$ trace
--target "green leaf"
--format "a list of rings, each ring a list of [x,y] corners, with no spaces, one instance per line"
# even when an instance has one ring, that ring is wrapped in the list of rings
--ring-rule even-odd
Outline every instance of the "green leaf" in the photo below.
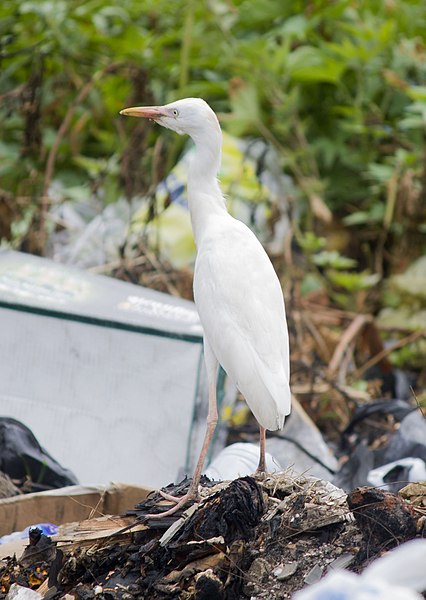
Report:
[[[384,218],[385,210],[385,206],[382,202],[377,202],[372,205],[368,211],[357,211],[345,217],[343,221],[345,225],[354,226],[368,223],[366,224],[382,223]]]
[[[306,34],[309,29],[309,22],[307,18],[302,14],[298,14],[286,20],[282,28],[282,34],[298,40],[302,40],[306,38]]]
[[[356,260],[340,255],[340,253],[335,250],[331,251],[323,251],[313,256],[313,260],[316,265],[322,267],[330,267],[334,269],[345,269],[353,267],[357,264]]]
[[[294,81],[301,82],[319,82],[338,83],[346,67],[345,62],[341,60],[334,58],[326,52],[318,48],[310,46],[301,46],[289,54],[287,61],[287,67],[289,75]]]
[[[426,86],[424,85],[413,85],[408,87],[405,91],[408,96],[415,101],[419,102],[420,103],[426,103]]]
[[[331,282],[331,283],[352,293],[363,290],[369,289],[378,283],[381,278],[379,274],[371,274],[367,272],[358,273],[329,270],[327,272],[327,276]]]
[[[317,275],[313,273],[307,273],[304,277],[301,284],[300,292],[302,296],[321,289],[324,289],[324,281]]]
[[[298,237],[298,242],[302,249],[306,252],[310,254],[317,252],[325,247],[326,243],[326,239],[322,237],[317,237],[313,232],[309,231],[299,238]]]

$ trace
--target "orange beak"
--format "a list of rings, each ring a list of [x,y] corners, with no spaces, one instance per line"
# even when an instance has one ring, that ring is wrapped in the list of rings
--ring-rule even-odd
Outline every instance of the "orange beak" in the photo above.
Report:
[[[120,114],[127,116],[142,117],[155,120],[167,115],[167,112],[161,107],[129,107],[131,108],[126,108],[120,111]]]

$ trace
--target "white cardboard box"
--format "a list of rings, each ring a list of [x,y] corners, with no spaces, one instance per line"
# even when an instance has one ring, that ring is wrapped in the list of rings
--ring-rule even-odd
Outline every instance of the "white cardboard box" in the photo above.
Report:
[[[202,329],[193,303],[134,285],[60,265],[49,260],[9,251],[0,251],[0,414],[20,420],[31,429],[42,446],[63,466],[71,469],[82,484],[105,483],[115,480],[159,486],[174,480],[181,471],[191,472],[204,430],[204,416],[207,410],[207,390],[202,353]]]

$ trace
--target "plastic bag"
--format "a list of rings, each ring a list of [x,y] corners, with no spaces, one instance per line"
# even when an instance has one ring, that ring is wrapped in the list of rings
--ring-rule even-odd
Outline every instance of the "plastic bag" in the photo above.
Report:
[[[0,417],[0,470],[7,474],[11,479],[18,480],[30,479],[32,491],[38,491],[59,488],[70,485],[74,485],[79,482],[71,471],[63,467],[41,447],[31,430],[19,421],[9,417]]]

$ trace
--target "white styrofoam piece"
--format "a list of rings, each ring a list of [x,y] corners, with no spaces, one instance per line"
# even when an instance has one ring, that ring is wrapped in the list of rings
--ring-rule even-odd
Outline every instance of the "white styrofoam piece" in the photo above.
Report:
[[[235,443],[224,448],[210,463],[203,471],[206,476],[215,481],[222,481],[231,480],[253,474],[257,469],[259,462],[259,446],[251,443]],[[281,467],[276,459],[267,452],[265,453],[266,467],[268,473],[275,473],[281,471]]]
[[[20,586],[19,584],[13,583],[10,588],[8,593],[6,597],[7,600],[41,600],[42,597],[41,594],[36,591],[26,587]]]

